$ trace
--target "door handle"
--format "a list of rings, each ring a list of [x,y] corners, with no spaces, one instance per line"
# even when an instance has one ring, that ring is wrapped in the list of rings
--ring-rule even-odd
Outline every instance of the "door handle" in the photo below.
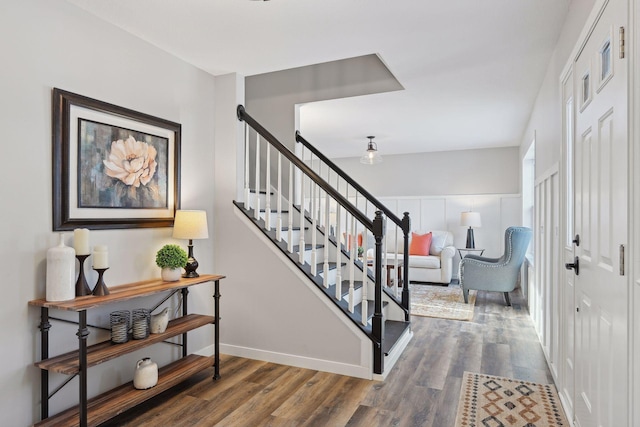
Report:
[[[576,245],[576,246],[580,246],[580,238],[579,234],[576,234],[573,240],[572,239],[572,243]]]
[[[574,270],[576,275],[579,275],[579,260],[578,256],[575,256],[574,261],[573,263],[566,263],[565,266],[566,269],[569,270],[573,269]]]

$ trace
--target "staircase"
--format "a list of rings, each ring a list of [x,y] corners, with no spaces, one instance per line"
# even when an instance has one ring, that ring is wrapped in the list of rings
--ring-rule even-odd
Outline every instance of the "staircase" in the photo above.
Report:
[[[402,220],[397,217],[297,133],[296,140],[303,146],[300,157],[288,149],[248,114],[242,106],[237,106],[238,119],[245,122],[245,161],[243,189],[244,201],[233,201],[238,210],[307,278],[310,284],[320,290],[323,297],[335,304],[345,321],[353,323],[372,343],[373,375],[383,378],[387,374],[412,336],[409,313],[408,270],[405,259],[386,260],[383,246],[403,245],[407,251],[410,222],[407,212]],[[401,280],[395,280],[399,268],[403,274]]]

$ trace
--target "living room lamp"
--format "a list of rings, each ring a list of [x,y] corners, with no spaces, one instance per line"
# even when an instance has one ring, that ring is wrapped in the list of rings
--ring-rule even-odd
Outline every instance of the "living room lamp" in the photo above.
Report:
[[[185,267],[185,273],[182,277],[188,278],[199,277],[199,275],[196,271],[198,266],[198,262],[193,255],[193,239],[204,239],[208,238],[208,228],[206,216],[206,211],[200,210],[177,210],[174,222],[173,237],[177,239],[188,239],[188,261]]]
[[[481,227],[481,218],[479,212],[466,211],[461,213],[461,226],[468,226],[467,233],[466,248],[471,249],[475,248],[474,236],[473,227],[477,228]]]
[[[377,164],[382,162],[382,157],[378,151],[377,145],[373,140],[374,136],[368,136],[369,141],[367,147],[367,149],[361,158],[359,163],[372,165]]]

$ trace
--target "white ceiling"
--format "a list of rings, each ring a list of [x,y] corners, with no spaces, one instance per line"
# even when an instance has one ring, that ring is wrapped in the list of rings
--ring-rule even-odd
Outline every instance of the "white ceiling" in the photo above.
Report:
[[[304,137],[333,157],[359,156],[366,147],[366,135],[375,135],[381,154],[422,152],[519,145],[522,135],[571,0],[274,0],[268,1],[230,0],[66,0],[214,75],[234,72],[247,76],[375,53],[383,60],[405,89],[401,91],[307,104],[301,107],[300,129]]]

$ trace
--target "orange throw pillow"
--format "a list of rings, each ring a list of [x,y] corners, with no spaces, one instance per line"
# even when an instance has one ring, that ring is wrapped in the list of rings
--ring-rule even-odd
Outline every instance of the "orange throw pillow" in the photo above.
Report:
[[[412,232],[412,234],[409,251],[409,255],[417,255],[428,256],[430,253],[430,249],[432,237],[432,232],[427,233],[422,235],[418,234]]]
[[[347,250],[351,250],[352,235],[350,233],[347,237],[346,233],[342,233],[345,240],[347,246]],[[364,246],[363,245],[363,238],[362,233],[358,233],[357,238],[358,247]]]

